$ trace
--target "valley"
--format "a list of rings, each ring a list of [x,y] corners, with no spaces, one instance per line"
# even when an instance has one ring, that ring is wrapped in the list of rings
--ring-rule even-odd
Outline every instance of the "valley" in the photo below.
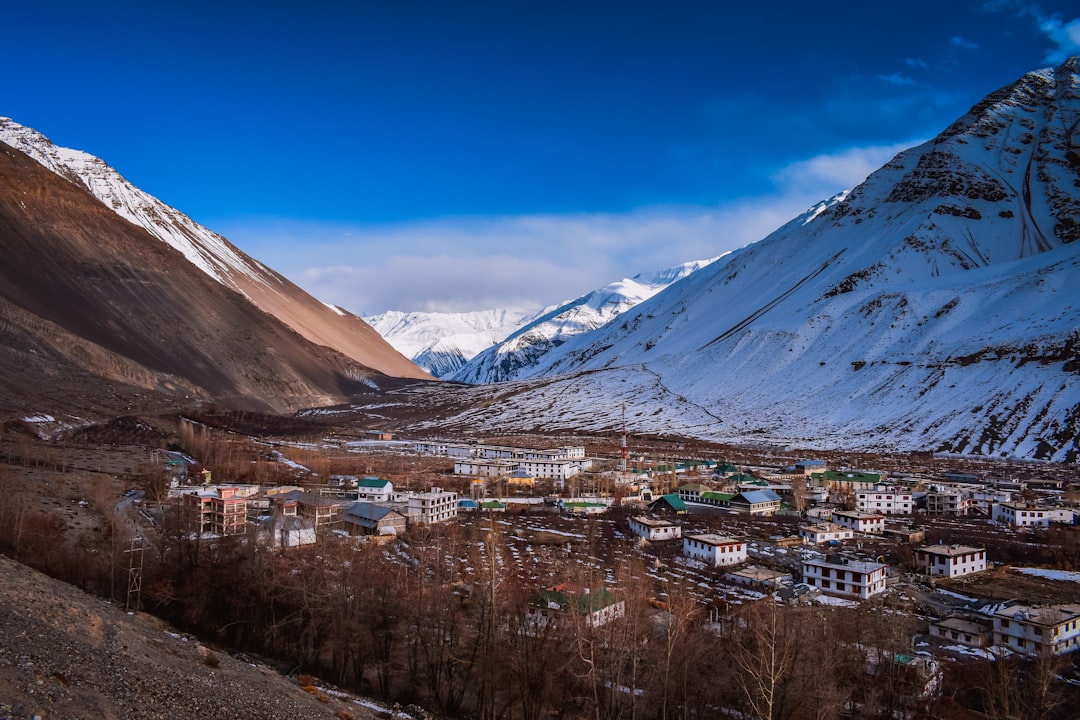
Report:
[[[759,629],[780,622],[785,632],[771,641],[793,663],[773,678],[777,717],[798,718],[808,697],[832,714],[854,705],[867,715],[901,711],[912,717],[973,717],[1045,670],[1014,652],[935,639],[937,624],[959,616],[990,624],[1002,607],[1075,606],[1080,550],[1076,526],[1057,522],[1033,529],[1013,528],[977,508],[959,514],[917,512],[886,516],[888,532],[816,547],[799,536],[816,510],[853,507],[856,494],[834,490],[828,501],[794,512],[800,496],[789,469],[806,458],[800,451],[709,443],[689,438],[629,436],[629,461],[635,478],[621,476],[619,434],[459,436],[457,444],[475,448],[583,447],[590,466],[564,483],[537,478],[524,485],[454,472],[455,459],[419,451],[436,441],[458,446],[443,433],[365,429],[334,414],[289,417],[221,411],[180,416],[129,417],[44,438],[31,423],[8,422],[0,439],[3,551],[13,558],[101,597],[118,608],[135,606],[199,640],[202,654],[223,664],[252,656],[292,681],[289,697],[324,694],[330,710],[362,719],[367,707],[416,707],[410,716],[465,717],[488,710],[506,717],[622,715],[668,705],[687,717],[709,717],[721,707],[750,712],[758,698],[741,689]],[[977,493],[1018,487],[1017,500],[1077,508],[1080,474],[1071,466],[948,456],[843,452],[814,454],[823,467],[871,470],[923,497],[951,486]],[[393,535],[367,535],[348,523],[349,498],[372,477],[389,482],[402,498],[436,489],[479,502],[475,510],[462,503],[449,521],[413,522]],[[843,597],[808,585],[807,564],[842,556],[854,562],[882,562],[888,569],[887,591],[869,599]],[[678,527],[681,537],[732,537],[746,546],[743,562],[718,568],[686,557],[682,540],[647,541],[635,534],[635,517]],[[261,528],[284,509],[273,499],[281,488],[301,488],[299,516],[331,499],[334,515],[297,546],[273,546]],[[983,547],[993,567],[960,579],[930,579],[913,565],[913,550],[939,544]],[[589,589],[620,604],[613,620],[600,622],[570,613],[552,624],[536,625],[537,598],[552,588],[571,593]],[[240,531],[224,535],[192,529],[187,495],[223,496],[228,487],[243,491],[247,508]],[[654,501],[663,493],[746,492],[755,487],[775,488],[785,511],[761,516],[693,501],[666,509]],[[1080,680],[1073,653],[1054,659],[1057,680],[1024,717],[1067,718],[1072,682]],[[56,702],[71,696],[72,668],[34,677],[0,654],[0,683],[18,689],[32,676]],[[924,670],[869,671],[851,646],[925,658]],[[234,707],[224,695],[172,700],[178,717],[197,708]],[[81,674],[82,687],[104,708],[120,687]],[[1007,662],[1018,685],[985,686]],[[131,638],[162,631],[136,628],[127,620],[109,620]],[[802,657],[827,649],[831,659],[825,668]],[[574,502],[597,505],[599,514],[573,515]],[[185,659],[181,672],[218,666]],[[132,568],[138,568],[139,590],[132,595]],[[393,501],[374,503],[410,515]],[[649,485],[651,501],[641,500],[641,483]],[[1044,577],[1016,570],[1045,567]]]

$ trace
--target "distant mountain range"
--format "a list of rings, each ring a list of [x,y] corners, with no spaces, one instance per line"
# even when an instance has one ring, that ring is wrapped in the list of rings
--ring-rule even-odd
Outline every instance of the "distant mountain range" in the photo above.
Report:
[[[913,450],[1077,461],[1080,452],[1080,57],[1053,69],[1035,71],[989,96],[931,141],[901,153],[857,187],[818,205],[758,242],[706,264],[684,266],[661,278],[638,275],[525,319],[506,312],[457,318],[453,333],[443,320],[384,316],[377,321],[412,333],[406,348],[442,376],[485,384],[436,383],[359,318],[323,304],[185,216],[133,187],[97,158],[55,147],[39,134],[8,120],[0,120],[0,406],[3,416],[83,418],[207,402],[280,412],[337,404],[324,412],[368,412],[382,424],[439,432],[611,432],[619,429],[624,406],[630,432],[810,448]]]
[[[1033,72],[986,98],[930,142],[901,153],[859,186],[793,220],[763,240],[739,250],[689,276],[594,331],[568,338],[516,374],[535,380],[499,387],[497,403],[481,403],[451,420],[474,429],[615,430],[624,404],[633,431],[810,447],[855,447],[1076,460],[1080,449],[1080,109],[1079,57],[1057,68]]]
[[[676,267],[614,282],[577,298],[528,314],[497,310],[458,313],[440,312],[388,312],[363,318],[398,350],[436,377],[472,383],[500,382],[516,378],[522,370],[538,362],[547,351],[562,344],[569,337],[594,330],[675,282],[714,260],[685,263]]]
[[[357,317],[325,305],[186,216],[134,187],[102,161],[86,153],[57,147],[39,133],[3,117],[0,121],[0,243],[5,258],[0,267],[0,330],[6,351],[0,359],[0,399],[8,410],[76,414],[210,399],[231,406],[282,410],[337,401],[391,378],[429,378]]]

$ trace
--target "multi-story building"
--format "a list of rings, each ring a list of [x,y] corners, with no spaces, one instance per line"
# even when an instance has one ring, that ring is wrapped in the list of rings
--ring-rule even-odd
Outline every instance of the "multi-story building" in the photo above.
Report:
[[[884,516],[880,514],[857,511],[835,510],[832,515],[833,522],[859,533],[872,534],[882,534],[884,530]]]
[[[997,611],[993,617],[993,644],[1027,655],[1040,655],[1045,653],[1060,655],[1077,651],[1080,647],[1080,604],[1067,604],[1044,607],[1036,607],[1015,605]]]
[[[438,487],[433,487],[429,492],[412,495],[408,498],[408,516],[421,524],[432,524],[446,521],[457,517],[458,511],[458,493],[445,491]]]
[[[919,572],[929,575],[951,578],[967,575],[985,570],[987,566],[986,553],[985,549],[958,545],[932,545],[917,548],[914,553],[915,565]]]
[[[630,517],[628,522],[631,532],[647,541],[659,541],[682,538],[682,528],[679,524],[643,516]]]
[[[247,512],[247,499],[239,494],[236,488],[222,486],[214,489],[201,489],[185,495],[185,501],[191,512],[191,524],[196,533],[222,536],[244,534],[246,530]]]
[[[839,558],[832,560],[805,560],[802,565],[804,582],[829,594],[847,597],[865,599],[884,592],[886,585],[887,566],[881,563],[850,560]]]
[[[882,485],[877,485],[873,490],[859,490],[855,492],[856,504],[856,510],[886,515],[901,514],[911,514],[914,510],[914,499],[911,491],[906,489],[892,488]]]
[[[683,542],[683,553],[690,558],[704,562],[714,567],[736,565],[747,561],[747,542],[710,533],[685,536]]]
[[[999,522],[1004,522],[1015,527],[1048,527],[1051,520],[1051,513],[1046,507],[1038,507],[1022,502],[1014,502],[998,503],[993,505],[992,520]]]
[[[966,515],[976,506],[974,498],[969,492],[957,489],[933,491],[926,494],[927,513],[933,515]]]
[[[295,490],[273,495],[272,500],[278,513],[285,515],[298,515],[311,521],[316,530],[320,530],[339,521],[341,510],[350,502],[340,498],[333,498],[315,493]]]

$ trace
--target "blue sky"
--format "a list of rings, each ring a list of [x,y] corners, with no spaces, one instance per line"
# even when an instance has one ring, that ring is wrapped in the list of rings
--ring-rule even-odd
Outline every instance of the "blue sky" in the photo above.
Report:
[[[5,8],[7,66],[0,114],[37,129],[58,144],[97,154],[138,186],[190,215],[323,299],[364,315],[387,310],[462,310],[549,305],[638,272],[705,258],[758,239],[811,204],[856,183],[900,149],[935,135],[988,93],[1029,71],[1080,53],[1080,19],[1074,3],[1013,1],[868,3],[576,2],[463,2],[415,0],[339,3],[44,2]]]

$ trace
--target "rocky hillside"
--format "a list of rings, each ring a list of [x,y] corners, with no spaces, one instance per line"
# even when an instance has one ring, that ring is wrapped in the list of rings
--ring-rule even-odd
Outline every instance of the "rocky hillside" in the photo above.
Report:
[[[173,720],[233,720],[237,718],[364,719],[376,717],[375,712],[348,696],[313,687],[307,691],[294,680],[281,676],[271,668],[210,649],[146,614],[128,615],[119,608],[0,556],[0,684],[0,717],[63,720],[89,718],[121,718],[133,720],[168,717]]]

